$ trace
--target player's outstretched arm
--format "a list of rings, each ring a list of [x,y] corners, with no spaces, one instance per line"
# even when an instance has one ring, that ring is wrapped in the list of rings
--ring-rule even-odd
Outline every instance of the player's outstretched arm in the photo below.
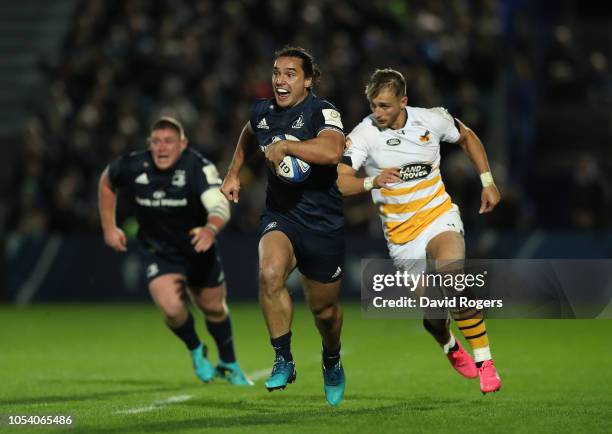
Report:
[[[387,188],[388,184],[402,182],[398,168],[385,168],[377,177],[370,177],[362,178],[357,176],[357,171],[347,164],[341,163],[338,166],[338,175],[337,184],[343,196],[349,196],[368,192],[375,188]]]
[[[249,120],[244,127],[239,137],[233,157],[229,167],[228,172],[222,184],[221,191],[228,200],[237,203],[239,200],[239,193],[240,187],[239,172],[244,164],[246,155],[252,151],[256,143],[256,137],[254,131],[251,126]]]
[[[265,153],[267,159],[272,163],[274,167],[278,166],[282,160],[287,154],[298,158],[308,163],[324,165],[334,165],[338,164],[343,154],[345,143],[345,139],[343,134],[335,130],[327,129],[321,132],[317,137],[300,142],[283,140],[274,143],[268,146]]]
[[[108,166],[103,172],[99,181],[98,198],[99,212],[101,224],[104,234],[105,243],[116,251],[123,252],[127,251],[127,239],[123,231],[116,226],[116,218],[115,214],[116,204],[116,194],[111,185],[108,175]]]
[[[474,131],[461,122],[460,120],[456,119],[459,129],[460,135],[459,144],[470,159],[480,175],[481,180],[483,187],[481,194],[481,205],[479,210],[479,214],[491,212],[500,201],[500,194],[494,182],[490,169],[486,152],[482,143]]]

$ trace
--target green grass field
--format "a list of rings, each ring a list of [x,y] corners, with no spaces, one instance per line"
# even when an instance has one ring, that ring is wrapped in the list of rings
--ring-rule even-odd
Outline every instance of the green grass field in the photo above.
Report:
[[[490,320],[488,327],[497,366],[504,384],[500,393],[484,396],[479,391],[478,380],[466,380],[455,374],[437,346],[416,321],[396,320],[363,320],[357,305],[346,305],[343,344],[347,384],[346,399],[339,408],[330,408],[324,400],[319,361],[320,343],[310,315],[303,306],[297,305],[293,329],[293,350],[298,369],[298,380],[284,391],[268,393],[262,385],[273,359],[262,317],[256,304],[232,305],[233,321],[238,354],[242,367],[257,380],[254,388],[235,388],[219,380],[204,386],[192,374],[188,353],[183,346],[163,325],[153,305],[83,305],[39,306],[24,308],[0,307],[0,340],[3,348],[0,357],[0,432],[138,433],[143,432],[290,432],[295,433],[340,432],[354,433],[429,432],[612,432],[612,320]],[[76,421],[71,428],[7,426],[7,415],[72,415]],[[197,316],[198,332],[210,343],[201,316]]]

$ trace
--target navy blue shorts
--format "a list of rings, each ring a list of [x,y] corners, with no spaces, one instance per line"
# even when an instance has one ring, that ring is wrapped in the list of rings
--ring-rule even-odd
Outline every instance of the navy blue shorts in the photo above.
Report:
[[[270,231],[279,231],[284,233],[289,239],[292,245],[297,262],[297,268],[304,276],[315,281],[323,283],[337,282],[343,275],[345,251],[345,243],[343,231],[329,233],[315,232],[295,223],[289,221],[278,214],[267,211],[261,217],[260,230],[260,238]]]
[[[203,253],[197,253],[195,252],[191,255],[165,254],[148,247],[141,243],[138,243],[138,251],[145,270],[147,281],[149,284],[155,278],[165,274],[172,274],[177,273],[185,276],[189,287],[193,289],[208,288],[218,286],[224,282],[225,278],[221,261],[216,252],[216,246],[214,245],[207,251]]]

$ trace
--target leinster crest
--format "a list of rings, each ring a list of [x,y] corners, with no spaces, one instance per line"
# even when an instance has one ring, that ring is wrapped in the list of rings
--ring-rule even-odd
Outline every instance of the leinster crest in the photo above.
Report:
[[[172,185],[177,187],[181,187],[185,186],[186,182],[186,175],[184,170],[175,170],[174,174],[171,181]]]

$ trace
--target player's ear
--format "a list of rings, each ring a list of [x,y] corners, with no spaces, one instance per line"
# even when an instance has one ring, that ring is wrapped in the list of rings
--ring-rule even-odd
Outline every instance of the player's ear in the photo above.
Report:
[[[180,141],[180,147],[181,151],[185,150],[188,144],[188,140],[186,137]]]
[[[311,77],[307,77],[309,78],[305,78],[305,87],[310,90],[312,90],[312,88],[313,78]]]
[[[402,108],[405,108],[407,106],[408,102],[408,98],[409,97],[405,96],[401,98],[400,103]]]

